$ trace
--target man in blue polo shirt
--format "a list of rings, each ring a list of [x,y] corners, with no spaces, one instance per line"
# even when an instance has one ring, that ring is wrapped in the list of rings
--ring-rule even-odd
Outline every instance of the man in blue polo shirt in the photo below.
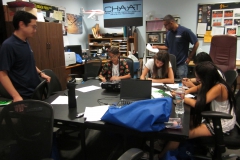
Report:
[[[15,13],[13,19],[14,33],[7,39],[3,43],[1,47],[0,54],[0,81],[3,86],[6,90],[12,97],[14,102],[19,101],[30,98],[34,90],[40,82],[40,76],[48,81],[46,82],[50,82],[50,77],[46,75],[42,72],[36,67],[33,53],[27,39],[33,36],[36,31],[37,27],[37,22],[36,24],[37,17],[27,12],[23,11],[19,11]]]
[[[177,65],[177,69],[176,73],[179,79],[180,78],[181,79],[187,77],[188,69],[188,64],[190,61],[194,56],[199,45],[198,39],[197,38],[195,34],[189,29],[180,25],[175,21],[174,17],[170,15],[166,15],[163,20],[165,28],[168,30],[167,33],[165,42],[165,46],[153,46],[153,48],[163,49],[164,50],[168,50],[168,53],[173,54],[176,56]],[[190,42],[193,46],[192,52],[188,55],[189,48],[189,44]]]

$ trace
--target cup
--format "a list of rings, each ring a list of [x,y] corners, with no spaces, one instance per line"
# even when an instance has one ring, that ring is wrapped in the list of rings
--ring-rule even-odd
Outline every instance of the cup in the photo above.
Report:
[[[175,113],[178,114],[183,114],[184,112],[184,100],[185,92],[183,88],[178,88],[175,92],[175,102],[176,100]]]

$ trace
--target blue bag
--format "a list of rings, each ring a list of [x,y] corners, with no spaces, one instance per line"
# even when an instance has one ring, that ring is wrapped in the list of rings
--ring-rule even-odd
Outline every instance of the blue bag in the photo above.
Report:
[[[145,100],[137,101],[132,103],[132,104],[124,106],[120,108],[118,108],[115,106],[110,106],[106,113],[105,113],[101,119],[103,121],[122,126],[137,130],[143,132],[150,132],[159,131],[165,128],[165,126],[164,122],[167,122],[171,114],[172,104],[172,99],[169,97],[164,97],[166,98],[161,98]]]
[[[80,55],[78,54],[76,54],[76,63],[82,64],[80,63],[82,63],[82,59]]]

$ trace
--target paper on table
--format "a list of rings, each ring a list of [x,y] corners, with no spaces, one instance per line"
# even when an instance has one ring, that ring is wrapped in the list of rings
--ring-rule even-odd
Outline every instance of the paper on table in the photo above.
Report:
[[[68,104],[68,96],[59,96],[50,104]],[[78,97],[77,95],[76,98]]]
[[[159,50],[156,48],[152,48],[152,46],[148,43],[146,47],[146,49],[152,52],[157,53]]]
[[[101,87],[96,86],[92,85],[90,86],[84,87],[76,89],[77,90],[81,92],[89,92],[94,90],[101,89]]]
[[[165,84],[169,87],[175,89],[179,88],[179,84],[177,83],[175,84]]]
[[[152,86],[158,86],[163,85],[163,83],[152,83]]]
[[[103,106],[87,107],[85,109],[84,116],[86,119],[86,121],[100,121],[102,117],[108,109],[109,107],[109,105],[103,105]]]
[[[188,98],[194,98],[195,96],[191,94],[186,94],[185,97]]]

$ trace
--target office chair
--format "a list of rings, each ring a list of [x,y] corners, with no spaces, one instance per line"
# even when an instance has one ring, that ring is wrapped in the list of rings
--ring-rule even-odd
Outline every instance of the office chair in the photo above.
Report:
[[[176,63],[176,56],[172,54],[169,54],[169,59],[171,63],[173,72],[174,74],[174,80],[175,82],[179,82],[182,80],[178,78],[175,77],[177,77],[176,72],[177,69],[175,68],[177,68]]]
[[[47,98],[55,93],[55,92],[63,90],[62,89],[62,88],[59,80],[55,73],[51,70],[49,69],[45,69],[41,71],[43,72],[50,77],[51,77],[51,79],[49,83],[47,83],[47,89],[46,98]]]
[[[94,77],[94,78],[99,76],[99,73],[102,66],[102,61],[99,57],[95,56],[97,57],[90,57],[85,60],[84,68],[84,72],[83,79],[85,81],[90,77]]]
[[[45,79],[35,88],[35,89],[31,97],[31,99],[40,100],[44,100],[42,99],[46,98],[45,95],[44,95],[47,88],[47,83]]]
[[[133,67],[134,63],[132,59],[127,57],[121,56],[120,59],[122,59],[126,61],[128,65],[129,71],[130,69],[130,74],[133,79],[134,76],[134,65]]]
[[[139,160],[143,155],[144,154],[143,151],[137,148],[132,148],[128,150],[117,159],[120,160]]]
[[[203,156],[195,155],[192,157],[199,159],[208,159],[219,160],[228,159],[233,157],[237,157],[237,160],[240,160],[240,154],[238,155],[232,154],[226,155],[222,155],[226,150],[226,148],[231,149],[240,149],[240,125],[239,127],[240,121],[240,91],[239,91],[236,96],[236,112],[235,110],[236,117],[236,124],[233,130],[230,131],[230,135],[223,135],[221,123],[221,119],[230,119],[233,117],[229,114],[223,113],[222,112],[210,111],[205,111],[201,113],[203,117],[207,118],[212,119],[214,128],[215,135],[211,137],[202,137],[197,139],[201,141],[199,142],[207,146],[214,146],[214,152],[212,156],[213,157],[207,157]]]
[[[12,143],[5,147],[5,149],[10,148],[9,156],[14,156],[10,158],[21,160],[39,160],[51,157],[52,144],[53,126],[53,110],[51,105],[45,102],[36,100],[24,100],[9,104],[9,105],[5,106],[0,114],[0,122],[1,128],[5,127],[9,136]],[[20,106],[24,108],[22,112],[17,112],[14,110]],[[2,123],[3,119],[5,122],[5,124]]]
[[[238,72],[234,70],[229,70],[225,72],[224,75],[226,79],[227,84],[232,88],[233,88],[233,92],[234,94],[236,89],[237,83]]]
[[[214,64],[220,68],[223,72],[223,73],[227,71],[228,70],[232,70],[236,68],[236,57],[237,51],[236,53],[237,47],[237,38],[236,36],[226,35],[216,35],[212,37],[210,48],[210,52],[209,55],[210,55],[212,59]]]

